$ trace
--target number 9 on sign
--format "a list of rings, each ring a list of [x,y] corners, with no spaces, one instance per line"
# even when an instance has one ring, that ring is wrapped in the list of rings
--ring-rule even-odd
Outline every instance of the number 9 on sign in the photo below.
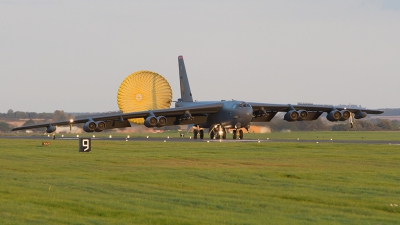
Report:
[[[79,138],[79,152],[90,152],[91,150],[91,138]]]

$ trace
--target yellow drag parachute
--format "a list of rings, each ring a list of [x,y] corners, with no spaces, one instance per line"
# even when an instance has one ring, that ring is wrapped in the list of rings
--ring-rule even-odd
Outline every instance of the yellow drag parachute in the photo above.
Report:
[[[123,113],[142,111],[169,108],[171,104],[172,100],[172,90],[167,80],[163,77],[157,73],[150,71],[137,71],[126,77],[119,87],[117,99],[119,108]],[[140,118],[138,119],[129,119],[130,122],[138,124],[144,124],[144,118]]]

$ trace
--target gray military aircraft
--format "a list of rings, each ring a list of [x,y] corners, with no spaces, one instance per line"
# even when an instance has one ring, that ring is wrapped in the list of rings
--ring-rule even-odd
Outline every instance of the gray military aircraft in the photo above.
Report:
[[[83,130],[87,132],[100,132],[107,129],[130,127],[131,125],[128,119],[139,118],[144,118],[144,125],[147,127],[159,127],[175,125],[191,125],[194,129],[194,140],[199,136],[202,140],[204,136],[204,129],[208,129],[210,138],[213,139],[225,139],[228,130],[233,130],[233,139],[243,139],[243,128],[248,130],[252,122],[269,122],[279,112],[286,112],[283,119],[290,122],[297,121],[307,121],[316,120],[322,113],[327,112],[326,118],[330,121],[343,121],[350,120],[351,126],[353,123],[353,119],[360,119],[365,117],[369,114],[380,114],[384,111],[366,109],[337,107],[324,105],[302,104],[297,105],[285,104],[276,104],[249,102],[233,100],[227,101],[193,101],[183,57],[178,55],[179,74],[181,93],[181,97],[175,104],[175,108],[153,110],[125,113],[119,113],[89,117],[81,119],[38,124],[13,128],[12,131],[37,128],[46,127],[46,133],[55,133],[57,126],[71,126],[74,124],[84,123]]]

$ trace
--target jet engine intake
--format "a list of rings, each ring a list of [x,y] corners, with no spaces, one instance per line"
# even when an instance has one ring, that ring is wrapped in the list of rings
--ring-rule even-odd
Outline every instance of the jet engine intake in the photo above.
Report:
[[[284,119],[285,120],[290,122],[295,121],[299,118],[299,114],[296,110],[293,110],[289,111],[285,114]]]
[[[300,121],[306,120],[308,116],[308,112],[305,110],[300,110],[298,111],[297,111],[299,116],[297,120]]]
[[[46,130],[46,133],[50,133],[48,134],[55,132],[56,130],[56,126],[49,125]]]
[[[106,127],[106,123],[103,121],[97,121],[96,123],[95,121],[96,127],[95,131],[98,132],[99,132],[103,131]]]
[[[341,117],[339,120],[341,121],[345,121],[349,119],[350,117],[350,112],[347,110],[343,110],[341,111],[340,111],[342,116]]]
[[[91,120],[87,122],[86,122],[83,127],[83,130],[86,132],[92,132],[96,131],[97,126],[95,122]]]
[[[358,111],[359,112],[355,113],[354,117],[355,119],[359,119],[363,118],[367,116],[367,113],[366,112]]]
[[[334,121],[338,121],[342,116],[341,112],[337,110],[332,110],[334,111],[329,112],[327,116],[326,117],[329,121],[334,122]]]
[[[149,128],[154,127],[157,125],[157,118],[154,116],[150,116],[146,118],[144,122],[144,125]]]
[[[157,116],[157,127],[161,127],[166,125],[167,123],[167,118],[163,116],[159,116],[158,118]]]

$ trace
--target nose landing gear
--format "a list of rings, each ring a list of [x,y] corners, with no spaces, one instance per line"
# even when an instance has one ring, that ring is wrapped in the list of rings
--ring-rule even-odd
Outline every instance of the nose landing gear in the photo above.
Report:
[[[210,128],[211,132],[210,130],[210,139],[226,139],[226,129],[220,125],[216,125],[212,128]]]

